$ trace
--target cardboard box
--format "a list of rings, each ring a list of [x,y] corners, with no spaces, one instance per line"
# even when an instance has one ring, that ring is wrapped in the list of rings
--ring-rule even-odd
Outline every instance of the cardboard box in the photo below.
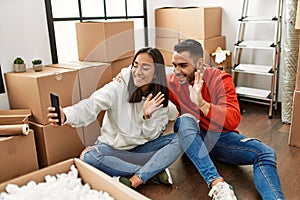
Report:
[[[29,134],[25,136],[25,135],[12,136],[6,137],[0,137],[0,176],[0,182],[6,181],[11,179],[28,173],[39,169],[38,164],[36,149],[34,135],[33,130],[30,130]]]
[[[155,19],[156,33],[156,37],[170,37],[182,39],[193,38],[202,39],[206,39],[221,36],[222,32],[222,7],[165,7],[163,8],[159,8],[155,10]]]
[[[133,21],[116,21],[112,22],[84,22],[76,23],[76,29],[78,50],[79,60],[84,61],[88,61],[111,62],[120,59],[129,57],[134,55],[135,46],[134,41],[134,25]]]
[[[179,36],[179,23],[178,25],[179,17],[179,9],[181,8],[175,7],[162,7],[164,8],[159,8],[155,10],[155,19],[156,33],[156,37],[178,38]]]
[[[156,37],[156,48],[158,48],[162,54],[164,59],[165,65],[168,66],[173,66],[172,63],[172,59],[174,48],[175,45],[179,43],[179,39],[177,38],[170,38]]]
[[[80,138],[79,134],[81,134],[80,132],[68,125],[66,125],[59,127],[54,127],[49,124],[47,125],[43,125],[30,121],[30,128],[34,130],[37,150],[38,160],[40,167],[45,167],[62,161],[70,158],[79,157],[84,147],[83,143]]]
[[[128,67],[132,64],[133,58],[134,57],[129,57],[124,59],[123,59],[112,62],[110,64],[112,75],[113,78],[120,72],[122,68],[124,68]]]
[[[51,106],[50,99],[50,92],[54,92],[59,95],[60,105],[63,107],[71,105],[78,102],[80,99],[78,81],[77,75],[77,71],[69,69],[56,68],[48,67],[44,67],[42,72],[35,72],[32,68],[28,69],[23,73],[8,72],[4,74],[5,76],[7,91],[10,107],[12,109],[16,109],[27,108],[32,110],[32,116],[30,116],[30,121],[32,121],[43,124],[48,124],[47,111],[47,107]]]
[[[51,67],[65,68],[69,69],[76,70],[78,74],[80,99],[84,99],[90,97],[91,94],[99,88],[103,87],[106,84],[111,81],[112,81],[111,69],[109,65],[109,63],[95,62],[90,62],[75,61],[66,63],[58,64],[53,64],[48,66]]]
[[[0,110],[0,125],[4,125],[19,124],[29,124],[29,116],[31,116],[31,110],[29,109],[17,109],[13,110]]]
[[[203,49],[206,53],[210,55],[211,54],[216,51],[217,48],[220,47],[223,49],[226,49],[226,37],[224,36],[218,36],[220,37],[215,37],[207,39],[201,39],[193,38],[201,44]],[[180,42],[184,41],[186,39],[180,39]]]
[[[84,135],[84,143],[86,147],[91,146],[93,146],[97,140],[101,133],[101,126],[98,121],[97,119],[96,121],[92,122],[92,123],[85,127],[83,127]],[[101,115],[102,114],[97,115],[100,117]]]
[[[179,26],[179,38],[182,39],[190,38],[205,39],[221,36],[222,32],[222,8],[220,7],[200,7],[198,8],[184,8],[180,9],[178,20]]]
[[[211,66],[215,66],[215,64],[211,57],[211,53],[216,52],[214,51],[218,48],[216,47],[221,47],[222,49],[226,49],[226,45],[225,36],[218,36],[220,37],[216,37],[202,40],[196,39],[195,40],[199,42],[202,46],[204,52],[203,53],[204,62],[209,65]],[[180,39],[180,42],[184,41],[186,39]]]
[[[75,61],[67,63],[49,65],[52,67],[66,68],[73,69],[78,71],[79,87],[81,99],[87,98],[95,91],[111,81],[112,81],[112,72],[110,63],[94,62],[90,62]],[[94,144],[101,132],[99,123],[96,119],[96,121],[85,127],[77,128],[77,131],[81,133],[79,135],[85,147],[93,145]],[[103,115],[99,113],[99,119],[102,123],[102,119]],[[121,62],[120,60],[115,62]]]
[[[5,191],[5,187],[10,183],[12,184],[16,184],[19,186],[25,185],[32,180],[38,183],[46,181],[43,178],[48,175],[55,176],[56,174],[67,173],[70,169],[73,164],[78,169],[79,175],[83,183],[88,183],[91,187],[93,189],[106,192],[110,194],[114,199],[119,200],[150,200],[150,199],[139,193],[122,184],[115,181],[108,175],[85,163],[78,159],[70,159],[65,161],[64,161],[49,167],[33,172],[12,180],[8,181],[4,183],[0,184],[0,191]]]
[[[292,115],[290,130],[289,135],[289,140],[288,144],[294,146],[300,147],[300,123],[299,125],[300,117],[300,91],[295,91],[294,94],[293,102]]]

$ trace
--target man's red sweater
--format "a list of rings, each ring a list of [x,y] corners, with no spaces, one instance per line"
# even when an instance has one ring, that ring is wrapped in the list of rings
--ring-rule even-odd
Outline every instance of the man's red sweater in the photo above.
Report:
[[[169,90],[170,92],[169,98],[176,107],[180,115],[185,113],[189,113],[195,116],[200,120],[199,125],[202,130],[218,132],[226,132],[231,131],[238,132],[237,128],[240,122],[241,118],[238,100],[234,84],[233,83],[231,75],[224,72],[218,69],[210,67],[207,67],[203,76],[204,83],[202,90],[202,96],[204,100],[210,104],[210,110],[206,116],[201,112],[197,105],[193,103],[190,99],[189,84],[180,85],[175,74],[171,74],[167,76]]]

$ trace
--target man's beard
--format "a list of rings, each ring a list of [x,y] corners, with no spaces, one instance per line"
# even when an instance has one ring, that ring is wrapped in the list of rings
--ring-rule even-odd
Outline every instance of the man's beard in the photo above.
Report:
[[[194,81],[195,77],[194,72],[196,72],[196,68],[195,71],[189,75],[183,74],[176,74],[176,75],[178,79],[178,81],[180,85],[184,85],[190,83],[191,85]]]

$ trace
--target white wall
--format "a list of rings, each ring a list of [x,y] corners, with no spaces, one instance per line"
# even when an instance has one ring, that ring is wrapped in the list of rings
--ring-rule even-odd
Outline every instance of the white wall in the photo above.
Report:
[[[44,0],[0,0],[0,63],[2,66],[2,73],[13,71],[13,61],[16,56],[22,56],[29,68],[32,59],[38,57],[43,59],[44,64],[48,64],[51,63],[51,57],[45,9]],[[237,19],[240,18],[243,1],[229,0],[186,0],[182,1],[174,0],[148,0],[148,26],[150,27],[149,32],[149,45],[154,47],[154,43],[155,34],[153,30],[155,26],[154,15],[155,9],[159,7],[172,6],[218,6],[222,7],[222,35],[226,35],[226,47],[231,51],[233,51],[237,27]],[[274,0],[267,0],[263,1],[257,0],[258,4],[255,8],[258,12],[262,10],[267,14],[271,12],[270,5],[270,1],[274,2]],[[7,93],[3,94],[0,94],[0,109],[9,109],[9,104],[7,98]],[[255,32],[252,34],[261,34],[261,32]]]
[[[22,56],[28,68],[31,68],[31,60],[38,57],[43,59],[44,64],[51,64],[51,57],[46,16],[44,1],[42,0],[1,0],[0,3],[0,62],[3,73],[10,71],[13,71],[13,62],[16,56]],[[0,109],[9,109],[9,105],[7,97],[7,93],[3,94],[0,94]]]

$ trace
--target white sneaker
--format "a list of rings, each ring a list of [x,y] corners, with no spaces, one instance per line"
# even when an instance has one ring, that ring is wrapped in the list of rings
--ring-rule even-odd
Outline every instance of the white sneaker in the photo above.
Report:
[[[119,181],[120,177],[120,176],[113,176],[112,179],[116,182],[121,182]]]
[[[225,182],[218,182],[217,184],[213,186],[208,195],[213,198],[211,199],[213,200],[237,200],[236,196],[234,195],[233,188],[232,186]]]

